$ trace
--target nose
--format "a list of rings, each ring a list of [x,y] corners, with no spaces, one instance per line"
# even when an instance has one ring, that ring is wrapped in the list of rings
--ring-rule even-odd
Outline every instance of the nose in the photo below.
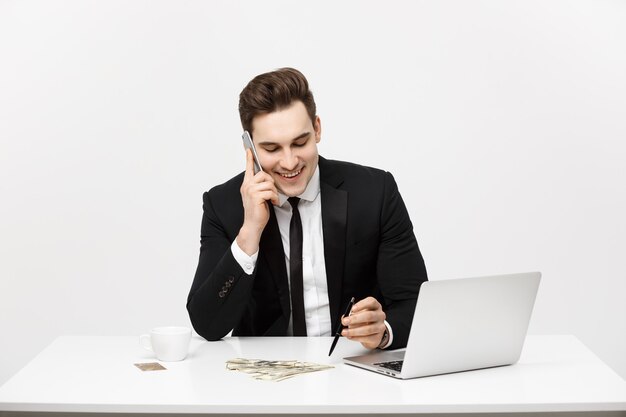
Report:
[[[286,150],[284,154],[283,158],[281,162],[283,169],[290,171],[295,169],[297,167],[298,163],[298,159],[296,155],[290,150]]]

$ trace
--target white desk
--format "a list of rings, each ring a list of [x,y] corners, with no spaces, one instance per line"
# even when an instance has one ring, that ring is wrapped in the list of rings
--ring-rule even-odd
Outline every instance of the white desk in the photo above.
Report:
[[[364,352],[360,345],[341,339],[331,359],[327,355],[332,338],[230,338],[217,342],[207,342],[196,336],[192,341],[190,356],[184,362],[166,363],[167,371],[141,372],[132,363],[156,361],[151,354],[143,351],[135,337],[107,337],[63,336],[56,340],[17,374],[0,388],[0,414],[12,415],[18,412],[137,413],[280,414],[373,414],[548,413],[600,412],[609,415],[626,416],[626,383],[573,336],[528,336],[520,363],[510,366],[403,381],[344,365],[341,357]],[[294,359],[335,365],[334,369],[299,376],[279,382],[257,381],[246,374],[225,369],[225,361],[237,357],[271,359]]]

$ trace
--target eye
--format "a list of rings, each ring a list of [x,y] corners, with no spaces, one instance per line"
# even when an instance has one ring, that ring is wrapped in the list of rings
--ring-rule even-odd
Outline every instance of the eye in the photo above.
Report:
[[[305,146],[308,141],[308,138],[303,138],[305,139],[300,139],[294,142],[293,145],[296,147],[301,147]]]
[[[278,147],[265,147],[263,148],[266,152],[271,153],[276,152],[278,149]]]

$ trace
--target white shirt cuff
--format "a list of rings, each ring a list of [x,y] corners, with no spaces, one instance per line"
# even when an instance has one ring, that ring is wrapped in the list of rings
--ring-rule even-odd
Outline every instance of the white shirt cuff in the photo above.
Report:
[[[385,349],[391,345],[393,341],[393,332],[391,327],[387,321],[385,319],[384,323],[388,331],[389,337],[388,342],[383,346],[379,348],[381,349]]]
[[[258,256],[258,250],[250,256],[248,255],[240,248],[235,239],[231,246],[231,251],[234,257],[237,262],[242,268],[246,274],[251,275],[254,270]]]

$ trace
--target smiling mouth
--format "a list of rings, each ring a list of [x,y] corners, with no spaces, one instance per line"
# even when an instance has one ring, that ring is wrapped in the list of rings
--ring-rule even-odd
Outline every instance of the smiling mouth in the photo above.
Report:
[[[296,177],[301,173],[302,169],[300,169],[300,170],[289,173],[278,173],[280,176],[286,179],[290,179]]]

